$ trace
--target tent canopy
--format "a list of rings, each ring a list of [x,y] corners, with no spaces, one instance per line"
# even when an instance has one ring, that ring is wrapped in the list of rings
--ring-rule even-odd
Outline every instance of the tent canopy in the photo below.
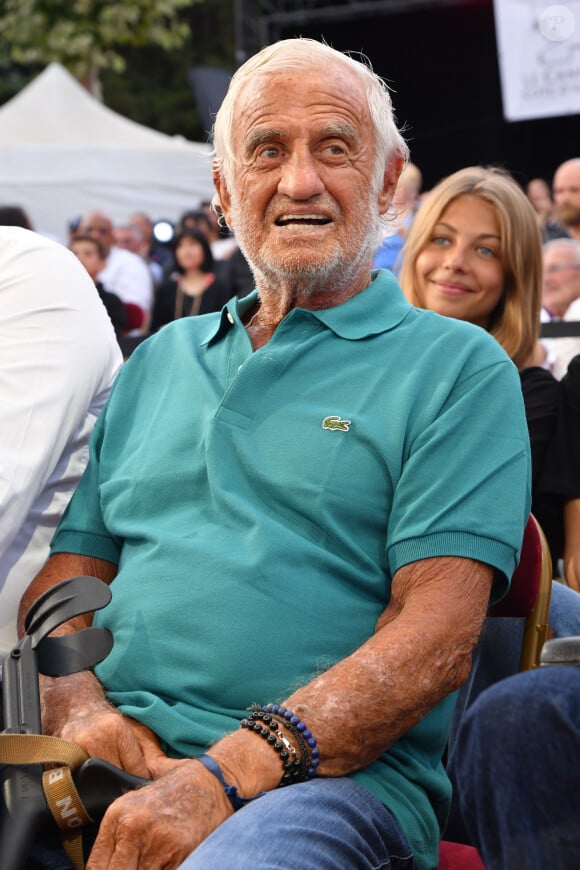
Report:
[[[93,209],[103,210],[116,222],[125,220],[132,211],[144,211],[154,218],[176,220],[183,211],[194,208],[213,195],[209,146],[166,135],[136,123],[107,108],[89,94],[60,64],[52,63],[40,75],[0,108],[0,205],[20,205],[27,211],[35,228],[66,241],[67,221]]]

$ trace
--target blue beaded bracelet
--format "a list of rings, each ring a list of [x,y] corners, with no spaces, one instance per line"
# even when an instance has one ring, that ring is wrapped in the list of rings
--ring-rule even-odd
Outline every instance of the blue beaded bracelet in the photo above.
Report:
[[[287,728],[299,739],[304,742],[308,757],[308,767],[306,772],[307,778],[312,778],[316,775],[318,767],[320,763],[319,752],[316,739],[303,721],[294,713],[281,705],[275,704],[268,704],[260,708],[262,712],[274,715],[283,721]]]
[[[261,792],[253,797],[245,798],[239,795],[238,791],[236,786],[228,784],[224,778],[219,764],[210,756],[205,753],[194,758],[199,762],[216,777],[222,786],[227,797],[235,812],[250,802],[264,795],[266,792]]]

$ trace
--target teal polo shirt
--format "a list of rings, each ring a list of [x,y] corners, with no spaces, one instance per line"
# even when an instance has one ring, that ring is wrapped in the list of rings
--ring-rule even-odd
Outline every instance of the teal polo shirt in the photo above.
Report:
[[[139,346],[122,369],[92,437],[89,464],[55,536],[52,550],[103,558],[119,565],[111,603],[94,620],[114,632],[114,650],[96,670],[113,704],[158,733],[169,755],[191,757],[237,726],[250,704],[279,700],[363,644],[389,600],[392,575],[406,563],[434,556],[463,556],[491,564],[498,570],[494,596],[502,595],[516,562],[524,524],[530,509],[528,436],[517,371],[497,343],[479,328],[411,308],[390,273],[377,272],[366,290],[339,306],[321,311],[294,309],[282,320],[268,344],[254,352],[241,320],[257,299],[231,300],[221,313],[178,320]],[[353,775],[395,813],[413,846],[418,870],[435,866],[440,829],[448,808],[450,786],[440,763],[454,699],[446,698],[375,763]],[[390,701],[386,695],[367,699],[375,708]]]

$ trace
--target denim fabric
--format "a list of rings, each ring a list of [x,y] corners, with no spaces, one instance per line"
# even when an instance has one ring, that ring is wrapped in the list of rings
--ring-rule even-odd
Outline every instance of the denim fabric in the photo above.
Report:
[[[394,818],[367,789],[346,778],[321,779],[270,792],[237,812],[207,838],[181,866],[185,870],[219,870],[272,870],[292,867],[301,870],[414,870],[415,866],[410,846]],[[26,870],[71,870],[72,866],[56,840],[34,848]]]
[[[272,791],[240,810],[209,836],[180,866],[181,870],[205,870],[222,867],[231,870],[286,870],[290,867],[302,870],[411,870],[415,867],[410,847],[398,824],[392,816],[367,789],[346,778],[321,778],[306,783]]]
[[[557,666],[522,673],[502,681],[483,692],[465,714],[457,735],[456,750],[448,765],[448,771],[457,793],[457,804],[470,840],[478,848],[487,870],[570,870],[580,867],[580,826],[578,822],[578,797],[580,793],[580,668]]]

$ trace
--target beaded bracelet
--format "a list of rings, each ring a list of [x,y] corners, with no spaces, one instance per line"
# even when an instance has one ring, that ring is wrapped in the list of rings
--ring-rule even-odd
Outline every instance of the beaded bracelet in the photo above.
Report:
[[[266,792],[261,792],[252,797],[244,798],[239,794],[236,786],[228,784],[224,778],[220,767],[216,760],[205,753],[194,758],[199,762],[216,777],[222,786],[227,797],[231,804],[234,811],[236,811],[257,798],[263,796]]]
[[[278,787],[282,787],[296,783],[304,782],[315,777],[319,763],[319,752],[315,738],[299,718],[279,705],[267,705],[261,708],[255,705],[248,717],[241,721],[240,727],[250,729],[267,740],[280,755],[283,761],[284,772]],[[289,732],[297,743],[300,753],[300,759],[294,745],[289,741],[279,729],[280,724]]]
[[[256,713],[252,713],[248,717],[241,720],[240,727],[253,731],[265,739],[280,756],[284,772],[278,787],[284,786],[303,780],[301,765],[296,749],[278,728],[278,724],[270,717],[265,727],[256,719],[263,718]]]
[[[306,744],[303,760],[308,761],[307,774],[308,779],[312,778],[316,775],[318,767],[320,763],[319,752],[316,739],[305,723],[301,721],[299,717],[291,711],[281,705],[273,704],[268,704],[261,708],[262,711],[272,714],[283,721],[285,728],[291,732],[300,742]]]

